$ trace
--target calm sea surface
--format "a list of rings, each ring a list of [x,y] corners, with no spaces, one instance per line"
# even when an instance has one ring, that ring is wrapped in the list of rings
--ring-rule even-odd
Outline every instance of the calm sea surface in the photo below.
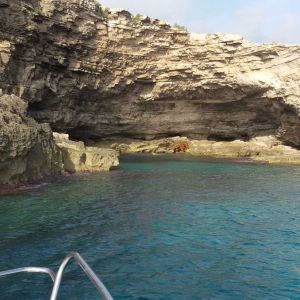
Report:
[[[84,176],[69,179],[26,192],[0,198],[0,270],[24,266],[47,266],[57,270],[60,262],[68,252],[78,250],[107,286],[116,300],[121,299],[188,299],[300,299],[300,167],[270,166],[202,161],[164,156],[160,157],[134,156],[123,158],[120,169],[109,173]],[[48,299],[52,285],[47,275],[33,274],[23,274],[0,280],[0,299],[10,300]],[[99,299],[92,285],[77,267],[71,264],[64,276],[59,299]]]

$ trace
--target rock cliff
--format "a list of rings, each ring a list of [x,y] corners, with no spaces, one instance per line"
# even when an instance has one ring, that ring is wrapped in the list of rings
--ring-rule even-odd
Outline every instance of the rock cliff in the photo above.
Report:
[[[31,183],[42,180],[46,177],[52,178],[65,172],[70,173],[89,171],[108,171],[114,166],[118,166],[118,155],[115,150],[107,149],[102,149],[98,147],[85,147],[84,143],[70,141],[67,135],[53,134],[49,124],[39,124],[32,118],[28,116],[27,111],[28,103],[14,95],[3,94],[0,89],[0,195],[4,187]]]
[[[109,10],[92,0],[0,0],[0,87],[4,92],[18,95],[29,103],[29,112],[37,121],[50,123],[52,129],[69,134],[71,138],[97,141],[109,138],[113,139],[126,138],[150,140],[164,137],[185,136],[191,139],[224,142],[239,140],[243,142],[260,137],[273,136],[282,143],[296,148],[300,147],[300,99],[300,46],[276,44],[256,45],[234,35],[219,35],[191,34],[158,20],[134,16],[125,11]]]
[[[48,124],[39,124],[31,118],[27,116],[27,103],[15,96],[5,95],[0,96],[0,187],[4,184],[13,184],[26,183],[30,181],[40,180],[46,176],[53,176],[59,174],[62,168],[61,154],[53,139],[52,132]]]
[[[50,123],[54,130],[68,132],[72,137],[98,139],[110,136],[121,136],[150,139],[164,136],[185,135],[190,137],[229,141],[238,138],[245,140],[256,136],[275,135],[286,143],[299,147],[299,84],[300,46],[270,45],[254,45],[237,36],[229,35],[198,35],[185,32],[160,21],[147,18],[136,18],[126,11],[112,11],[104,9],[93,0],[50,0],[10,1],[0,0],[1,72],[0,86],[4,91],[16,94],[27,100],[32,114],[37,120]]]

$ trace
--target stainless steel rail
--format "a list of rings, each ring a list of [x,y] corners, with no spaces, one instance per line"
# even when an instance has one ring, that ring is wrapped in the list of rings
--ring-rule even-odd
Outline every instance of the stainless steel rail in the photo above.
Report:
[[[23,268],[19,268],[6,271],[0,272],[0,278],[9,275],[11,275],[19,273],[43,273],[48,274],[51,278],[54,283],[55,281],[56,276],[55,274],[51,269],[38,267],[25,267]]]
[[[50,268],[32,267],[27,267],[9,270],[0,272],[0,278],[6,276],[24,272],[31,273],[44,273],[49,275],[54,283],[50,300],[56,300],[57,298],[64,271],[67,265],[71,259],[74,259],[76,262],[86,274],[92,282],[104,300],[113,300],[111,295],[105,286],[86,262],[80,255],[80,254],[76,252],[72,252],[63,260],[56,275]]]
[[[56,300],[57,298],[58,292],[61,282],[64,270],[71,259],[72,259],[73,257],[76,262],[82,269],[93,283],[97,289],[100,294],[102,295],[105,300],[113,300],[112,296],[111,295],[104,285],[93,271],[85,261],[80,255],[80,254],[76,252],[72,252],[64,259],[57,273],[52,292],[50,300]]]

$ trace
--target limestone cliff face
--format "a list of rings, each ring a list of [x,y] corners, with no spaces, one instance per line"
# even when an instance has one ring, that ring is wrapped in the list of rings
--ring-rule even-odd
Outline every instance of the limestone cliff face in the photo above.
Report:
[[[15,96],[11,95],[0,95],[0,187],[4,184],[11,184],[24,183],[41,179],[47,176],[52,176],[60,173],[62,164],[61,155],[60,151],[54,142],[51,129],[48,124],[39,124],[31,118],[27,116],[27,103]]]
[[[71,137],[83,139],[101,139],[109,137],[123,137],[147,139],[180,135],[195,139],[205,139],[219,141],[245,140],[262,136],[275,136],[286,144],[300,147],[300,121],[299,117],[300,103],[300,47],[276,44],[258,45],[250,43],[238,36],[228,35],[197,35],[178,30],[163,22],[146,18],[139,19],[124,11],[113,11],[105,9],[92,0],[0,0],[0,87],[6,92],[15,94],[29,101],[30,114],[37,120],[50,123],[53,129],[69,133]]]
[[[118,166],[118,155],[115,150],[107,149],[103,149],[96,147],[87,147],[81,142],[72,142],[65,135],[53,134],[49,124],[39,124],[32,118],[28,116],[27,111],[28,103],[14,95],[3,94],[0,89],[0,195],[4,186],[12,186],[20,184],[26,184],[54,176],[59,175],[63,172],[71,173],[87,171],[108,171],[114,166]]]

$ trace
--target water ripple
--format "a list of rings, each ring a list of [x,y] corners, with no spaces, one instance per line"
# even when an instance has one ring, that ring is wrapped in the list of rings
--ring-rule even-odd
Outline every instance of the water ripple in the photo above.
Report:
[[[167,157],[155,157],[141,156],[124,158],[120,170],[108,173],[73,178],[24,193],[1,198],[0,205],[0,270],[28,265],[38,265],[56,268],[67,252],[74,250],[81,252],[107,285],[117,299],[300,299],[300,168],[227,163],[205,162]],[[48,278],[33,276],[20,276],[17,280],[10,278],[0,280],[0,299],[47,299],[51,288]],[[85,277],[74,267],[70,267],[66,275],[60,299],[98,299],[96,293]]]

